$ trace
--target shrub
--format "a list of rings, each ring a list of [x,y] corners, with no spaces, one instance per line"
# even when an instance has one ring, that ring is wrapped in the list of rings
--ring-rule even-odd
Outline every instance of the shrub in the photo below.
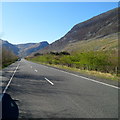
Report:
[[[87,52],[79,53],[70,54],[64,51],[65,52],[59,52],[61,53],[55,52],[51,52],[48,54],[40,56],[37,56],[33,58],[32,59],[36,61],[40,61],[46,63],[53,64],[57,64],[64,65],[69,67],[73,67],[81,69],[94,70],[103,72],[112,73],[117,73],[116,70],[116,69],[118,66],[117,59],[118,59],[117,55],[113,54],[113,52],[96,51],[91,51]]]
[[[39,53],[35,53],[34,56],[39,56],[44,54]]]
[[[13,52],[8,49],[4,47],[2,49],[2,68],[7,66],[16,61],[18,58]]]

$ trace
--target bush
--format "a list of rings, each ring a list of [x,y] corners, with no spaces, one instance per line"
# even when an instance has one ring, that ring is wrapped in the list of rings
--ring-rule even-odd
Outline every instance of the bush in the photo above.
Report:
[[[69,55],[71,54],[65,51],[62,52],[50,52],[51,55]]]
[[[117,73],[116,70],[116,69],[118,66],[117,60],[116,60],[117,58],[118,60],[117,55],[116,55],[111,52],[97,51],[92,51],[88,52],[78,53],[74,54],[76,53],[70,55],[69,53],[65,52],[59,52],[61,53],[55,52],[51,52],[48,54],[40,56],[35,56],[37,57],[32,58],[32,60],[37,61],[38,61],[51,64],[57,64],[64,65],[69,67],[73,67],[86,70],[94,70],[103,72],[112,73]]]
[[[18,60],[18,58],[13,52],[8,49],[4,47],[2,49],[2,68],[6,67],[17,60]]]
[[[44,54],[39,53],[35,53],[34,56],[39,56]]]

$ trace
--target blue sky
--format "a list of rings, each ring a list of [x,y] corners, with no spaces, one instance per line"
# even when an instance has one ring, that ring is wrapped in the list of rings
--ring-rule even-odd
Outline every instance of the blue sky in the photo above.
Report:
[[[75,2],[77,3],[69,2],[55,2],[28,2],[3,2],[2,5],[2,32],[0,37],[3,39],[8,41],[14,44],[26,43],[30,42],[34,43],[35,42],[47,41],[50,43],[64,36],[74,25],[84,21],[91,18],[91,17],[95,16],[112,9],[118,7],[118,3],[116,2],[95,2],[97,3],[91,2]]]

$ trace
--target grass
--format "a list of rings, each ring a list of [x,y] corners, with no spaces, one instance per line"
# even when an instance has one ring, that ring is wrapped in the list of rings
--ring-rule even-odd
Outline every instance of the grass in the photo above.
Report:
[[[28,59],[30,60],[30,61],[41,64],[50,66],[62,69],[71,71],[80,73],[93,76],[105,79],[113,80],[118,81],[120,82],[120,77],[116,76],[116,74],[104,73],[97,71],[95,71],[83,70],[79,69],[70,67],[62,65],[48,64],[49,63],[40,62],[33,60]]]
[[[1,67],[1,69],[6,67],[15,62],[18,58],[12,51],[4,47],[2,47],[2,53],[0,61],[1,65],[0,63]]]
[[[2,69],[10,65],[16,61],[17,60],[13,60],[13,61],[6,63],[2,64],[2,68],[0,69]]]
[[[64,51],[75,52],[77,51],[78,52],[92,51],[101,50],[106,51],[106,50],[108,51],[112,49],[113,50],[117,50],[118,44],[118,34],[116,33],[117,34],[113,34],[102,38],[98,38],[89,40],[85,40],[74,43],[68,44],[68,45],[65,49],[64,47]],[[86,48],[88,49],[85,49]]]
[[[2,61],[0,66],[0,70],[10,65],[18,60],[17,56],[16,58],[12,59],[8,59],[7,61]]]
[[[66,51],[70,53],[70,55],[54,55],[50,53],[42,55],[28,57],[27,59],[34,62],[45,64],[59,68],[77,72],[90,75],[99,77],[101,78],[114,80],[119,81],[120,77],[120,75],[117,74],[118,64],[118,35],[116,32],[115,34],[109,35],[101,38],[97,38],[89,40],[86,40],[74,43],[70,43],[63,51]]]

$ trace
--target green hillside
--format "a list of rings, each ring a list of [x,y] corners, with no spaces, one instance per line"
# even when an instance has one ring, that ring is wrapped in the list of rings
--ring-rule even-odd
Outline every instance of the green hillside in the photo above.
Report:
[[[54,66],[55,64],[58,68],[59,67],[65,68],[77,71],[78,70],[86,71],[90,71],[86,73],[93,73],[94,70],[95,77],[100,71],[102,76],[102,73],[106,73],[103,75],[106,79],[105,75],[106,77],[109,73],[110,78],[109,76],[110,79],[116,78],[114,79],[118,79],[117,75],[118,76],[120,76],[120,75],[117,70],[118,68],[118,35],[117,33],[105,37],[96,39],[83,41],[77,42],[68,46],[63,50],[68,52],[52,52],[45,54],[36,54],[32,57],[28,57],[27,59],[35,62],[47,64]],[[96,70],[96,74],[95,72]]]
[[[58,67],[62,66],[62,68],[69,69],[77,71],[89,71],[89,73],[94,73],[95,77],[99,72],[102,76],[104,73],[104,77],[108,76],[109,75],[114,77],[110,77],[110,79],[114,79],[112,78],[118,79],[118,75],[119,77],[120,75],[118,72],[118,26],[119,28],[118,19],[118,8],[114,9],[94,17],[88,20],[81,23],[77,24],[66,34],[58,40],[52,43],[43,49],[32,55],[27,58],[27,59],[35,62],[47,64]]]
[[[114,33],[116,34],[109,35],[101,38],[96,38],[88,40],[81,41],[74,43],[69,44],[64,50],[64,51],[73,52],[80,52],[95,51],[112,51],[110,50],[115,51],[117,52],[118,48],[118,33]]]

